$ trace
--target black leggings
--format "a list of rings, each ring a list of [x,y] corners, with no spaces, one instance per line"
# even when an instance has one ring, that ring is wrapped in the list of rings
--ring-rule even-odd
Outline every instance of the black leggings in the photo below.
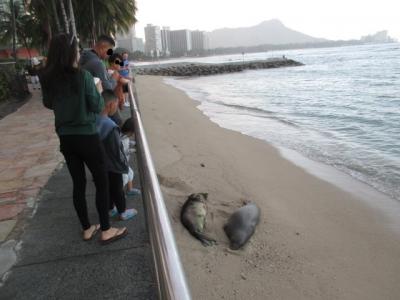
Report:
[[[110,227],[108,211],[109,201],[109,197],[107,172],[105,168],[104,155],[104,151],[103,146],[97,134],[93,135],[60,135],[60,150],[64,156],[73,182],[73,203],[83,229],[84,230],[90,229],[90,225],[85,194],[86,188],[86,182],[85,163],[92,174],[96,189],[96,206],[102,231],[108,230]]]
[[[126,208],[126,201],[125,194],[123,188],[123,178],[122,174],[118,173],[108,172],[109,188],[110,205],[109,208],[112,209],[115,205],[119,213],[121,213],[125,212]]]

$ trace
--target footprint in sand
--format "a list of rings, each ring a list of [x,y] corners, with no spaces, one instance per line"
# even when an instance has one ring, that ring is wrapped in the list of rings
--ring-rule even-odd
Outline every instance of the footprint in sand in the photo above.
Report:
[[[159,174],[157,174],[158,179],[160,184],[166,187],[179,190],[190,190],[191,188],[187,183],[178,178],[174,177],[175,178],[167,177],[163,176]]]
[[[221,216],[225,218],[228,218],[230,215],[230,213],[222,209],[216,209],[216,212]]]

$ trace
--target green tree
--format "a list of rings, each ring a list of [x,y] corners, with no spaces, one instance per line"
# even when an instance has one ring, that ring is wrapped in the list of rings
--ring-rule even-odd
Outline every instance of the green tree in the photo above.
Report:
[[[53,34],[53,28],[58,28],[57,25],[58,15],[56,15],[52,5],[52,0],[29,0],[31,1],[24,0],[27,4],[27,11],[32,17],[35,23],[34,32],[32,36],[34,39],[34,45],[39,48],[43,50],[48,48],[51,39]],[[59,0],[54,0],[57,2]]]
[[[69,23],[65,7],[64,2],[63,0],[59,0],[61,11],[64,22],[64,26],[65,32],[69,34],[70,30],[69,29]]]
[[[59,20],[57,6],[55,0],[51,0],[52,7],[54,20],[56,24],[57,28],[57,31],[60,32],[62,31],[60,22]]]
[[[48,48],[49,43],[53,34],[62,31],[66,32],[74,29],[75,25],[77,34],[81,41],[88,42],[95,40],[98,35],[103,34],[115,35],[117,33],[127,33],[132,26],[136,23],[136,0],[28,0],[20,0],[24,2],[27,8],[27,13],[23,13],[16,9],[16,22],[18,41],[26,46],[32,47],[36,47],[42,50]],[[0,20],[5,20],[0,22],[0,42],[7,43],[12,39],[11,10],[9,9],[0,13]],[[19,0],[14,0],[16,4]]]
[[[20,7],[20,2],[16,1],[15,0],[14,7],[15,27],[17,40],[17,44],[21,45],[28,49],[34,45],[35,37],[35,29],[37,25],[31,15],[25,13]],[[13,26],[12,24],[13,20],[11,2],[6,9],[0,12],[0,44],[6,45],[10,45],[13,39]]]
[[[136,23],[136,4],[135,0],[117,0],[113,1],[107,0],[99,0],[77,1],[75,0],[74,4],[76,16],[76,24],[78,33],[81,40],[90,41],[96,38],[97,35],[104,34],[114,35],[117,33],[127,33],[132,26]]]

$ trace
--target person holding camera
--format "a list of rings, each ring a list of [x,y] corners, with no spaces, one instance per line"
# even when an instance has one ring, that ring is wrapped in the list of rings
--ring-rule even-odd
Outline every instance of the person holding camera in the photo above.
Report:
[[[79,63],[82,69],[89,71],[93,77],[99,78],[101,82],[103,90],[115,90],[119,76],[118,72],[113,72],[113,74],[109,74],[107,70],[104,62],[107,58],[113,54],[113,48],[115,47],[115,43],[114,39],[109,36],[105,35],[101,35],[97,40],[93,48],[88,50],[84,50],[81,55]],[[122,119],[118,111],[111,117],[119,126],[122,125]]]

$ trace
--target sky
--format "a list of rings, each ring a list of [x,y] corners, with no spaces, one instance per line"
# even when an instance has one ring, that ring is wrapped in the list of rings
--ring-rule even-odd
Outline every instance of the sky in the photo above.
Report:
[[[169,26],[171,30],[184,29],[209,31],[226,27],[230,28],[254,26],[266,20],[278,19],[289,28],[315,37],[336,40],[358,39],[364,35],[371,34],[381,30],[388,30],[390,36],[400,39],[400,0],[337,0],[333,1],[319,0],[207,0],[166,0],[135,0],[138,8],[137,15],[136,36],[144,38],[144,27],[149,23],[160,26]]]

